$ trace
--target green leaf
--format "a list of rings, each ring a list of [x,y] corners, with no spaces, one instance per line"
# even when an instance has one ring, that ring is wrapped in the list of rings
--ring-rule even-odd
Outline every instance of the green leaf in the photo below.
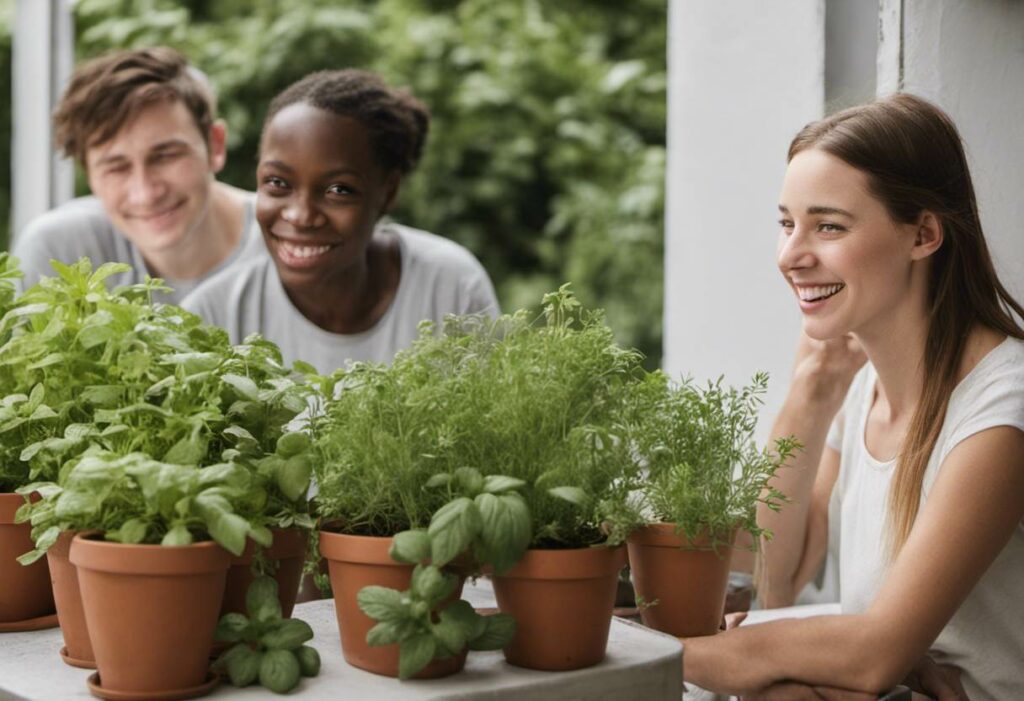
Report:
[[[282,619],[275,628],[264,634],[259,640],[267,649],[275,649],[294,650],[298,648],[304,643],[313,638],[314,634],[309,624],[304,621],[292,618],[293,619]]]
[[[479,558],[493,565],[496,573],[503,573],[516,564],[522,557],[532,538],[532,521],[529,509],[521,496],[517,493],[498,495],[483,493],[475,499],[481,518]]]
[[[525,486],[526,482],[520,479],[499,475],[490,475],[484,478],[483,491],[494,494],[519,489]]]
[[[309,487],[312,473],[312,468],[309,458],[301,454],[287,459],[284,463],[279,466],[276,472],[276,484],[288,501],[294,501],[304,496]]]
[[[259,667],[259,680],[261,685],[270,690],[280,694],[288,693],[298,684],[301,677],[301,672],[298,661],[292,652],[287,650],[272,650],[264,654]]]
[[[399,673],[399,679],[407,679],[418,673],[430,663],[434,657],[436,648],[436,643],[432,634],[421,634],[400,642]]]
[[[244,643],[240,643],[224,653],[222,666],[226,667],[229,679],[232,685],[238,687],[247,686],[255,682],[259,674],[263,653],[254,650]]]
[[[222,381],[234,388],[240,396],[251,401],[259,401],[259,388],[253,380],[247,377],[228,373],[221,376]]]
[[[398,643],[415,634],[420,630],[417,621],[407,618],[401,618],[393,620],[381,621],[368,631],[366,638],[367,644],[371,646],[383,646]]]
[[[253,541],[265,548],[270,548],[273,543],[273,534],[270,529],[264,526],[260,526],[253,528],[251,528],[249,534]]]
[[[362,588],[357,595],[357,603],[359,607],[366,615],[375,620],[383,622],[394,621],[405,617],[407,608],[403,601],[402,594],[396,590],[380,586],[373,585]]]
[[[276,453],[285,458],[290,458],[305,452],[310,448],[311,444],[310,438],[308,434],[304,432],[292,432],[283,434],[277,441],[276,448]]]
[[[247,520],[237,514],[225,513],[208,525],[208,529],[211,536],[216,542],[237,557],[241,555],[244,550],[246,537],[249,532],[249,524]]]
[[[428,479],[425,485],[426,488],[435,488],[449,485],[452,478],[450,474],[444,473],[440,473],[432,476]]]
[[[441,507],[432,518],[427,532],[431,538],[432,552],[431,561],[439,567],[450,562],[467,549],[479,532],[481,525],[480,514],[473,500],[466,497],[460,497]]]
[[[584,506],[587,502],[587,495],[581,488],[573,486],[561,486],[548,489],[548,493],[555,497],[571,503],[577,506]]]
[[[424,566],[419,564],[414,571],[411,582],[411,592],[416,596],[422,599],[432,606],[436,604],[451,594],[457,585],[457,577],[443,573],[438,567],[432,565]]]
[[[242,614],[234,612],[230,612],[221,617],[215,632],[215,640],[230,643],[242,641],[247,639],[252,628],[252,624],[248,618]]]
[[[165,534],[161,542],[162,546],[181,546],[190,545],[193,541],[192,534],[184,524],[176,524]]]
[[[468,645],[471,650],[495,650],[504,648],[511,643],[516,631],[516,623],[514,618],[508,614],[498,613],[483,617],[486,623],[483,633],[469,640]]]
[[[395,561],[410,564],[418,564],[429,560],[431,556],[431,539],[425,530],[407,530],[395,535],[388,555]]]
[[[277,583],[275,579],[266,575],[262,575],[253,579],[246,594],[246,606],[250,616],[258,620],[264,621],[279,618],[281,614]]]
[[[470,467],[460,467],[454,471],[454,480],[460,487],[461,492],[466,495],[471,497],[476,495],[483,489],[484,483],[484,478],[477,469]]]
[[[463,626],[462,622],[456,618],[442,616],[439,622],[431,626],[431,631],[439,645],[453,655],[460,653],[465,646],[470,630]]]
[[[199,465],[205,457],[206,453],[206,444],[197,432],[192,434],[180,440],[172,446],[162,458],[164,462],[182,465]]]
[[[460,598],[441,611],[439,615],[441,620],[450,619],[454,621],[466,631],[466,641],[476,638],[486,630],[486,619],[477,613],[469,602]]]
[[[321,666],[321,662],[319,654],[317,650],[310,646],[304,645],[294,651],[297,660],[298,660],[302,676],[309,677],[314,677],[318,675]]]
[[[146,521],[140,518],[133,518],[126,521],[122,524],[121,528],[117,530],[117,540],[122,543],[131,544],[138,544],[144,542],[148,528]]]

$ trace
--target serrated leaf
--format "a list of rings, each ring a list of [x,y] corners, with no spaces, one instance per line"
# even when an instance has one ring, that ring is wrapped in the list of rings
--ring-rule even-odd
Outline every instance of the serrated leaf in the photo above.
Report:
[[[416,633],[419,629],[418,624],[413,620],[406,618],[394,619],[396,620],[381,621],[368,631],[366,638],[367,644],[371,646],[379,646],[395,644]]]
[[[470,631],[456,618],[448,617],[442,617],[439,622],[431,626],[431,631],[439,645],[444,647],[450,654],[454,655],[460,653],[465,646]]]
[[[369,617],[380,622],[395,621],[405,617],[407,608],[403,601],[402,594],[396,590],[380,586],[372,585],[362,588],[357,595],[357,603],[360,609]]]
[[[467,497],[460,497],[441,507],[433,516],[428,529],[432,547],[431,562],[440,567],[450,562],[467,549],[479,532],[481,525],[480,515],[475,503]]]
[[[413,574],[410,591],[417,596],[432,606],[450,595],[458,584],[455,576],[445,574],[437,567],[432,565],[426,566],[417,566]]]

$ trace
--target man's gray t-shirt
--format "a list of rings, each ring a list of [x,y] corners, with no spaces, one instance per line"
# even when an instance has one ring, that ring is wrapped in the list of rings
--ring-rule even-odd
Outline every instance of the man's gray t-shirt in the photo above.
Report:
[[[239,343],[250,333],[257,332],[280,346],[285,363],[290,364],[297,360],[308,362],[324,374],[353,362],[362,361],[390,363],[397,352],[410,346],[417,337],[419,322],[430,319],[440,325],[448,314],[485,313],[496,317],[499,310],[493,286],[485,270],[469,251],[456,243],[430,233],[389,222],[380,226],[396,235],[400,246],[401,276],[395,298],[382,318],[369,330],[355,334],[338,334],[324,330],[305,317],[288,297],[269,253],[211,278],[183,301],[182,306],[227,331],[233,343]]]
[[[55,276],[49,260],[54,259],[67,264],[75,263],[82,257],[89,257],[94,269],[107,262],[127,263],[133,267],[131,271],[108,278],[107,283],[112,288],[122,285],[141,283],[150,273],[140,251],[114,226],[99,200],[92,195],[74,199],[32,220],[20,234],[12,252],[18,259],[24,276],[21,283],[23,289],[35,284],[43,276]],[[202,277],[191,280],[164,280],[167,286],[174,289],[171,293],[154,295],[154,301],[177,304],[202,282],[236,262],[267,255],[263,238],[255,218],[255,197],[249,196],[244,203],[242,235],[234,251],[219,265]]]

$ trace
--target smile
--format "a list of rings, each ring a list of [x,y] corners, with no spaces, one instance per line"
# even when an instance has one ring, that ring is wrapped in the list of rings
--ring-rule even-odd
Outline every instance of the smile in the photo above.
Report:
[[[150,213],[138,213],[129,215],[129,218],[145,222],[152,222],[161,220],[175,213],[181,208],[184,203],[180,202],[166,209]]]
[[[797,294],[801,301],[806,302],[815,302],[822,301],[833,296],[846,287],[845,284],[837,283],[837,284],[818,286],[796,286]]]
[[[310,264],[340,244],[314,244],[300,243],[284,239],[275,235],[271,234],[280,258],[288,265]]]

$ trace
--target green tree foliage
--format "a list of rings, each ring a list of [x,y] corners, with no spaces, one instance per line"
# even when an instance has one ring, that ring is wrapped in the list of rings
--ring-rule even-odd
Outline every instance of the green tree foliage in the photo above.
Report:
[[[298,78],[315,69],[355,66],[377,70],[392,84],[409,87],[433,112],[432,134],[421,167],[405,184],[396,219],[453,238],[473,250],[491,274],[506,310],[536,304],[542,293],[570,279],[582,302],[591,307],[603,307],[619,341],[642,349],[652,367],[660,360],[661,338],[667,3],[663,0],[559,0],[513,0],[497,3],[486,0],[79,0],[75,6],[78,59],[112,48],[166,43],[182,50],[211,76],[231,132],[225,180],[252,190],[260,125],[270,97]]]

